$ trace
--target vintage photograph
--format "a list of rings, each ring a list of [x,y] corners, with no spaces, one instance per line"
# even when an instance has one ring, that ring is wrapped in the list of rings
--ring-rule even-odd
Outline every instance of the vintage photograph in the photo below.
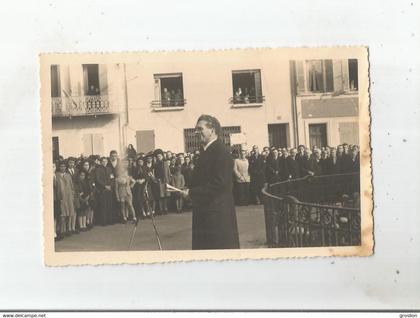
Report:
[[[304,256],[365,256],[373,253],[371,168],[370,163],[368,49],[363,47],[337,47],[339,48],[251,49],[198,52],[191,51],[84,54],[44,54],[40,55],[41,81],[41,110],[43,145],[44,245],[46,265],[165,262],[170,261],[272,258]]]

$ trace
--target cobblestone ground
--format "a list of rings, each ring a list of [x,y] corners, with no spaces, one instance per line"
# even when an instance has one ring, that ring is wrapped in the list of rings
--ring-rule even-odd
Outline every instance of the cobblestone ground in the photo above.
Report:
[[[125,224],[117,224],[103,227],[97,226],[90,231],[67,237],[63,240],[56,243],[55,247],[57,252],[78,251],[121,251],[128,250],[129,241],[133,231],[134,225],[130,223]],[[191,234],[192,212],[185,212],[181,214],[171,213],[167,215],[154,217],[161,241],[164,250],[191,250]],[[263,206],[252,205],[244,207],[236,207],[240,242],[241,248],[260,248],[265,247],[265,227]],[[145,220],[140,220],[134,237],[131,250],[158,250],[158,245],[150,218]]]

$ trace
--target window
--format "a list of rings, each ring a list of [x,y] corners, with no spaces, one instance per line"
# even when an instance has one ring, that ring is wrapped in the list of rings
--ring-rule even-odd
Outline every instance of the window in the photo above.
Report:
[[[233,104],[243,104],[262,103],[264,98],[262,95],[261,76],[260,70],[246,70],[242,71],[232,71],[233,92],[233,96],[232,100]]]
[[[287,148],[288,146],[288,124],[268,124],[269,147],[273,146],[277,148],[279,147],[283,148]]]
[[[200,142],[199,138],[195,135],[195,128],[187,128],[189,129],[184,129],[184,139],[185,151],[188,152],[192,152],[196,150],[200,149]],[[222,127],[222,132],[220,137],[223,142],[224,142],[226,146],[231,146],[230,138],[230,134],[233,133],[240,133],[241,131],[241,127],[239,126],[228,126],[226,127]]]
[[[321,92],[319,93],[328,92],[332,92],[334,88],[333,83],[333,79],[332,60],[311,60],[306,62],[307,87],[310,92]]]
[[[96,95],[100,95],[99,76],[99,65],[97,64],[84,64],[83,67],[85,95],[91,96]]]
[[[108,88],[107,79],[107,70],[106,65],[100,64],[84,64],[83,67],[84,91],[85,96],[92,96],[107,95]]]
[[[349,78],[349,82],[350,90],[353,91],[357,91],[358,89],[358,60],[356,59],[350,59],[348,60]]]
[[[51,97],[60,97],[61,95],[61,89],[60,76],[59,65],[51,65]]]
[[[326,124],[309,124],[309,139],[310,147],[317,146],[318,148],[327,146],[327,129]]]
[[[185,103],[183,88],[183,82],[182,73],[176,73],[172,74],[158,74],[154,75],[155,85],[155,98],[156,100],[152,102],[152,105],[160,107],[184,107]]]
[[[296,85],[297,94],[326,93],[332,93],[339,94],[348,91],[357,91],[357,60],[353,59],[345,60],[334,60],[329,59],[325,60],[317,60],[295,61]]]

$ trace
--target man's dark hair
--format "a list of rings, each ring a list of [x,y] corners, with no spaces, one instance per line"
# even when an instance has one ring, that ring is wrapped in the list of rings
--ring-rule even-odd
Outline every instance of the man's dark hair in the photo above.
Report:
[[[214,129],[217,136],[220,137],[221,131],[221,126],[219,121],[215,117],[208,115],[203,114],[198,118],[197,123],[200,121],[206,121],[207,125],[205,125],[209,128],[213,128]]]
[[[116,150],[111,150],[110,152],[110,156],[113,154],[118,154]]]

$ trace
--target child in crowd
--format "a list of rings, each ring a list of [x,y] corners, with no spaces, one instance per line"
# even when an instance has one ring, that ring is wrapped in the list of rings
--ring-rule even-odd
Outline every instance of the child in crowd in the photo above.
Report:
[[[180,165],[176,165],[174,169],[174,173],[172,174],[171,181],[171,185],[179,189],[184,189],[185,187],[185,181],[184,177],[181,172],[182,170]],[[178,192],[173,192],[172,195],[175,202],[176,209],[177,213],[181,213],[183,208],[183,200],[181,194]]]
[[[77,188],[78,188],[79,199],[78,220],[79,227],[80,231],[88,231],[87,224],[87,216],[91,208],[89,204],[89,201],[92,194],[92,188],[89,180],[85,171],[83,169],[79,174],[78,184]]]
[[[132,193],[131,189],[135,184],[134,179],[128,175],[127,166],[128,168],[128,161],[124,159],[123,163],[118,172],[118,176],[115,180],[115,191],[117,200],[120,204],[120,207],[123,220],[123,223],[126,223],[129,217],[129,213],[131,214],[133,222],[137,222],[136,216],[132,201]]]

